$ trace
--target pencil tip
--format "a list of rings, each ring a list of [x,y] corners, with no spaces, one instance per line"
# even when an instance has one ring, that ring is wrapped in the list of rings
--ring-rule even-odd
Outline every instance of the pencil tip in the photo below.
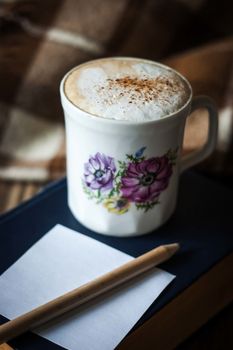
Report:
[[[180,248],[180,244],[178,243],[171,243],[173,244],[169,244],[165,245],[165,246],[167,250],[169,255],[171,256],[177,252]]]

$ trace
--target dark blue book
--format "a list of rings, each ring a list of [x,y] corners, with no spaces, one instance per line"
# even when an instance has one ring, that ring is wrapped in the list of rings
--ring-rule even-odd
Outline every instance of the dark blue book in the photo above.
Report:
[[[152,233],[142,236],[127,238],[119,238],[101,235],[91,231],[80,224],[72,215],[67,205],[67,187],[65,179],[51,185],[32,199],[0,217],[0,275],[57,223],[61,224],[136,257],[159,245],[177,242],[181,243],[181,249],[171,260],[161,265],[162,268],[178,276],[151,306],[146,312],[126,338],[133,339],[134,334],[140,334],[139,330],[145,327],[157,315],[193,285],[197,283],[204,276],[214,269],[218,264],[231,256],[233,248],[233,212],[232,207],[233,191],[224,186],[195,173],[188,172],[181,177],[177,207],[175,213],[166,224]],[[28,332],[9,343],[18,350],[57,350],[62,348],[35,334]],[[216,285],[224,281],[227,285],[225,274],[221,280],[216,274]],[[172,325],[179,322],[179,312],[177,311],[177,319],[170,320]],[[205,293],[216,293],[207,284]],[[6,322],[5,318],[0,315],[0,323]],[[221,309],[217,304],[216,310]],[[197,312],[199,305],[195,305]],[[124,340],[121,347],[124,348]],[[154,345],[159,343],[155,340]],[[195,302],[195,295],[192,300]]]

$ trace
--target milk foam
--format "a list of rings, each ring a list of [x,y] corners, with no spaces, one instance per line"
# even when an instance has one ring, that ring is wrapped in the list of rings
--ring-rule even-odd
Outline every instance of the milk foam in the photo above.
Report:
[[[160,119],[180,109],[186,102],[190,94],[189,88],[185,81],[175,72],[156,64],[132,59],[112,59],[107,59],[92,61],[79,67],[69,75],[65,82],[65,93],[69,100],[77,106],[89,113],[105,118],[132,121],[144,121]]]

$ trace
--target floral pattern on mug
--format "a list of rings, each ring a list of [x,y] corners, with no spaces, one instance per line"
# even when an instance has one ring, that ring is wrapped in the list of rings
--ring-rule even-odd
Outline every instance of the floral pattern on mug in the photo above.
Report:
[[[116,169],[115,164],[113,158],[105,155],[98,152],[94,157],[90,157],[88,163],[85,163],[84,168],[84,173],[85,181],[86,185],[92,189],[93,190],[105,191],[113,188],[114,172],[115,174]]]
[[[127,212],[131,205],[135,205],[137,209],[147,211],[159,203],[160,194],[168,187],[170,178],[173,171],[173,167],[176,163],[178,148],[174,150],[169,150],[165,155],[158,157],[152,157],[147,159],[144,155],[146,147],[142,147],[132,155],[126,154],[126,161],[117,161],[118,165],[118,170],[115,164],[115,160],[111,157],[99,152],[89,158],[88,162],[84,164],[84,169],[83,188],[89,199],[94,199],[98,203],[102,203],[105,208],[111,213],[118,214],[123,214]]]

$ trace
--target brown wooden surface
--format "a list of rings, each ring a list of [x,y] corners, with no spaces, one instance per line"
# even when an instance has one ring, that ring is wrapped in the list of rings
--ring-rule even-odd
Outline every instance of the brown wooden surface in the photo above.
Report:
[[[0,345],[0,350],[12,350],[12,348],[6,344],[2,344],[4,345]]]
[[[29,199],[34,195],[41,189],[42,185],[38,183],[13,182],[9,181],[0,181],[0,214],[14,208],[15,207],[20,203]]]
[[[144,349],[171,350],[175,348],[216,314],[233,301],[233,253],[215,266],[208,272],[200,278],[171,302],[158,312],[150,319],[126,338],[118,348],[120,350],[132,349],[136,350]]]

